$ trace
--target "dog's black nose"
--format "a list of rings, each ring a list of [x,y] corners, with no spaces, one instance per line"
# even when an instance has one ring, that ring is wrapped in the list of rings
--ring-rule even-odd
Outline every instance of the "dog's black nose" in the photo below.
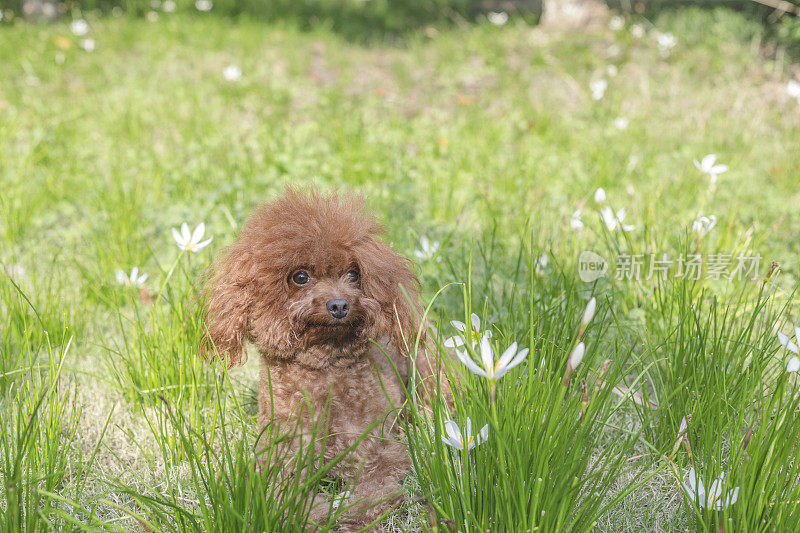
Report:
[[[327,309],[334,318],[340,319],[344,318],[347,314],[349,310],[349,304],[347,300],[343,299],[332,299],[327,302],[326,307]]]

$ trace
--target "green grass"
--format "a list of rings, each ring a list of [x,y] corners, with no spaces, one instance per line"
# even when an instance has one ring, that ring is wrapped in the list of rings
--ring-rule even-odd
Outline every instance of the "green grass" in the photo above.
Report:
[[[388,242],[411,258],[422,236],[441,243],[434,256],[417,261],[425,301],[444,338],[456,333],[448,323],[477,313],[491,333],[496,353],[514,342],[532,349],[525,362],[493,385],[461,367],[455,412],[411,410],[404,430],[416,471],[407,481],[410,503],[387,521],[387,530],[463,530],[684,531],[783,531],[797,523],[798,376],[783,372],[789,357],[774,335],[796,324],[800,209],[800,105],[784,91],[793,66],[766,52],[762,25],[730,10],[702,11],[686,8],[639,22],[651,33],[639,40],[627,29],[551,35],[514,20],[502,28],[483,23],[408,33],[401,42],[357,44],[323,25],[302,32],[288,22],[229,20],[197,13],[161,13],[157,21],[89,17],[95,52],[82,50],[66,24],[0,26],[0,265],[0,522],[3,528],[184,531],[301,529],[309,495],[321,483],[336,493],[323,468],[315,478],[288,487],[281,498],[264,498],[281,477],[255,468],[257,357],[229,373],[197,357],[201,313],[196,298],[207,266],[235,236],[249,212],[290,184],[362,192],[386,227]],[[764,259],[754,281],[668,279],[615,279],[614,259],[620,254],[703,254],[759,255]],[[739,487],[738,501],[725,511],[707,511],[680,487],[692,463],[707,487],[724,470],[727,490]],[[476,430],[488,424],[490,438],[468,453],[451,450],[441,439],[447,418],[463,424],[469,416]],[[586,356],[565,388],[563,378],[589,295],[598,300],[598,312],[585,334]],[[196,254],[180,254],[169,230],[203,221],[214,242]],[[614,211],[624,207],[633,232],[607,231],[592,196],[602,186]],[[578,277],[578,254],[589,249],[613,262],[608,276],[587,284]],[[730,168],[713,187],[691,162],[710,152]],[[114,271],[137,268],[150,275],[142,290],[117,284]],[[673,32],[679,43],[663,58],[653,38],[654,29]],[[717,225],[702,239],[691,229],[700,213],[717,217]],[[603,99],[592,100],[589,81],[603,77],[609,82]],[[242,80],[227,82],[221,72],[230,63],[242,67]],[[572,231],[569,217],[581,208],[584,230]],[[686,415],[691,415],[684,441],[677,433]],[[772,259],[782,266],[764,283]],[[617,117],[629,119],[627,130],[613,126]]]

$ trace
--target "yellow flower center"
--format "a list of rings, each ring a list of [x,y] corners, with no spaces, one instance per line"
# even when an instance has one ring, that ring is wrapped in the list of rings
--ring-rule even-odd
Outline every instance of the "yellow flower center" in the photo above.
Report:
[[[472,443],[473,438],[474,437],[470,435],[467,440],[467,443],[465,444],[463,435],[460,435],[460,442],[461,446],[466,448],[467,447]]]
[[[491,375],[497,373],[499,364],[499,360],[495,361],[493,366],[487,363],[485,366],[486,371]]]

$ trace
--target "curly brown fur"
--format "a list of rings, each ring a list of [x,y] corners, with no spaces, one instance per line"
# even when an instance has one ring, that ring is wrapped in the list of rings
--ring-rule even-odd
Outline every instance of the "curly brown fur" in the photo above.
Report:
[[[399,480],[409,471],[410,461],[404,446],[398,442],[395,418],[405,400],[409,364],[405,339],[417,335],[415,320],[419,318],[418,283],[409,262],[377,238],[382,229],[373,216],[366,214],[361,197],[336,195],[304,194],[290,188],[282,197],[258,209],[246,223],[239,236],[219,262],[207,286],[205,352],[225,358],[231,366],[245,358],[245,340],[253,343],[263,358],[259,394],[259,422],[263,426],[301,427],[291,442],[292,452],[309,443],[314,429],[325,434],[324,459],[330,460],[356,443],[360,433],[369,433],[334,473],[353,485],[352,497],[359,502],[345,516],[342,528],[364,527],[401,501]],[[430,391],[436,364],[427,352],[415,356],[420,377]],[[328,509],[323,496],[312,514],[322,520]],[[347,314],[338,318],[336,304],[346,299]]]

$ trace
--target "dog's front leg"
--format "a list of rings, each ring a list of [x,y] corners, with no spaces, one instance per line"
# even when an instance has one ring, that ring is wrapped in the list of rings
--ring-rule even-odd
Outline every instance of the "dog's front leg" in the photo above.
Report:
[[[348,481],[354,482],[348,502],[352,507],[345,511],[341,524],[340,532],[355,531],[366,527],[399,506],[405,497],[400,481],[410,470],[411,463],[405,445],[392,440],[376,439],[368,439],[357,448],[355,460],[348,474]],[[380,524],[370,528],[371,531],[380,531]]]

